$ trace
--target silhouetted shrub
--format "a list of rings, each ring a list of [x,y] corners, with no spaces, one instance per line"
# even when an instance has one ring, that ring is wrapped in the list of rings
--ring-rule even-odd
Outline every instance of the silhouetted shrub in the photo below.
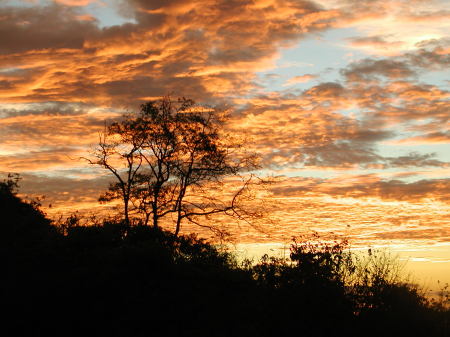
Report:
[[[39,204],[36,202],[24,202],[17,196],[17,192],[19,177],[15,175],[10,175],[7,180],[0,182],[0,211],[2,230],[4,239],[13,237],[16,239],[13,243],[9,240],[3,244],[19,245],[17,244],[30,244],[49,235],[54,231],[54,227],[49,224],[51,223],[39,209]]]
[[[52,224],[39,209],[38,205],[20,200],[16,194],[17,181],[0,183],[0,208],[2,216],[0,249],[2,272],[0,290],[4,324],[0,328],[4,336],[260,336],[448,336],[449,311],[443,303],[430,303],[417,288],[401,279],[390,259],[372,253],[367,260],[358,259],[346,249],[346,242],[300,241],[292,245],[290,259],[271,258],[266,256],[256,264],[246,263],[240,264],[228,253],[195,236],[177,236],[159,229],[146,226],[128,226],[125,221],[109,220],[85,224],[75,215],[60,223],[58,227]]]

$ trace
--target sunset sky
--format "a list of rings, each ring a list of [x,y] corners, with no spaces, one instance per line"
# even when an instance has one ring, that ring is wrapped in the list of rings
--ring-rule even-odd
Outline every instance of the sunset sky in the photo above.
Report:
[[[240,249],[274,249],[290,242],[292,236],[313,230],[344,235],[356,246],[389,247],[399,253],[426,277],[450,281],[450,0],[254,0],[0,0],[0,173],[16,172],[22,175],[21,192],[28,196],[45,195],[45,211],[52,215],[67,214],[74,210],[94,211],[99,208],[98,196],[110,179],[104,172],[79,159],[94,147],[106,121],[127,111],[135,111],[141,103],[171,93],[172,97],[185,96],[205,104],[229,107],[232,117],[230,131],[248,138],[248,148],[259,153],[263,167],[257,174],[274,177],[269,205],[271,218],[261,231],[243,226],[232,229]]]

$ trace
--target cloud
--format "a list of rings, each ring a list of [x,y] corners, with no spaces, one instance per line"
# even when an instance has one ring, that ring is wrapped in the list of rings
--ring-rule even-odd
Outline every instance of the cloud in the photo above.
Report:
[[[358,62],[353,64],[355,71],[361,70],[367,75],[382,75],[388,77],[405,77],[413,75],[413,72],[422,72],[426,70],[439,70],[448,67],[450,46],[448,38],[435,38],[429,39],[425,38],[417,40],[410,48],[403,48],[400,46],[406,46],[407,42],[398,41],[395,34],[389,35],[382,35],[355,37],[347,39],[352,47],[361,48],[365,52],[375,52],[375,54],[392,57],[383,59],[375,58],[367,58]]]
[[[330,82],[317,85],[297,95],[281,95],[261,96],[250,99],[248,103],[242,109],[246,115],[236,118],[234,132],[241,132],[251,137],[255,148],[263,156],[263,163],[269,167],[287,167],[292,166],[342,168],[368,167],[368,165],[385,163],[386,159],[376,151],[375,143],[395,137],[395,132],[384,129],[382,124],[374,124],[371,120],[361,121],[342,114],[341,110],[352,106],[352,91],[337,83]]]
[[[446,37],[442,38],[435,38],[427,40],[423,40],[416,43],[416,47],[420,49],[428,49],[435,50],[439,52],[443,52],[449,47],[450,43],[450,38]]]
[[[437,144],[441,143],[442,144],[446,144],[450,143],[450,131],[446,131],[444,132],[432,132],[417,136],[404,139],[398,141],[398,143],[402,144]]]
[[[402,230],[393,230],[376,233],[376,237],[383,240],[421,240],[426,240],[442,242],[448,242],[450,239],[450,229],[446,227],[436,228],[431,227],[427,226],[418,226],[418,228],[410,228]]]
[[[58,102],[32,104],[24,106],[20,109],[9,109],[5,108],[0,110],[0,155],[1,159],[0,170],[7,171],[23,171],[49,170],[59,167],[75,167],[83,165],[78,158],[87,154],[90,147],[98,143],[98,133],[104,129],[105,118],[112,118],[116,114],[106,113],[88,114],[89,108],[82,104],[70,104]]]
[[[385,180],[374,174],[340,177],[328,179],[300,178],[286,178],[277,186],[271,189],[275,195],[287,197],[292,196],[325,195],[337,198],[378,198],[382,200],[393,201],[397,201],[418,202],[427,199],[434,199],[446,203],[450,203],[450,179],[424,179],[409,183],[399,180]]]
[[[42,175],[44,174],[22,173],[20,183],[20,195],[27,198],[33,198],[43,196],[45,197],[42,203],[45,211],[49,213],[51,216],[68,215],[78,210],[85,214],[96,211],[99,212],[107,212],[111,208],[100,205],[98,201],[99,194],[103,191],[107,189],[110,179],[109,177],[82,178]],[[67,176],[68,171],[63,171]]]
[[[325,82],[314,86],[304,92],[304,95],[310,97],[315,100],[320,100],[324,99],[328,101],[331,99],[335,99],[348,98],[346,89],[341,84],[334,82]]]
[[[391,79],[398,79],[407,78],[415,75],[415,71],[410,68],[406,63],[399,61],[387,59],[380,60],[370,59],[365,59],[352,64],[341,73],[350,81],[355,82],[361,82],[381,76]]]
[[[388,36],[378,35],[373,36],[354,37],[347,39],[352,47],[361,49],[366,52],[371,53],[375,52],[381,55],[394,55],[398,54],[399,49],[401,49],[404,43],[400,41],[388,41],[392,38]]]
[[[273,0],[267,3],[216,1],[171,2],[139,1],[123,3],[134,16],[136,22],[100,29],[95,21],[81,20],[83,13],[76,9],[57,5],[44,7],[36,6],[31,8],[9,7],[1,9],[0,33],[7,38],[0,48],[0,67],[13,68],[24,73],[19,76],[2,80],[0,88],[0,99],[16,102],[59,101],[80,101],[105,105],[124,105],[141,97],[156,96],[171,92],[199,99],[230,96],[238,90],[242,93],[254,88],[253,71],[262,69],[271,63],[277,55],[277,48],[298,40],[308,32],[328,29],[337,15],[308,2],[284,1]],[[138,106],[140,101],[132,104]]]
[[[76,116],[83,115],[87,113],[88,106],[84,104],[80,103],[51,102],[44,102],[42,103],[37,103],[28,105],[22,109],[18,109],[14,107],[10,108],[0,108],[0,122],[1,124],[1,119],[8,118],[24,116],[32,116],[36,115],[47,116],[69,116],[67,115]]]
[[[431,20],[436,21],[448,21],[450,18],[450,10],[440,9],[442,10],[431,11],[419,13],[407,14],[404,17],[405,19],[414,22],[418,23],[416,22],[424,21],[426,22]]]
[[[61,178],[69,171],[86,170],[84,164],[72,159],[88,153],[90,145],[95,145],[105,120],[123,111],[135,111],[145,100],[171,93],[175,96],[186,96],[208,104],[222,104],[231,108],[232,119],[228,129],[245,139],[248,147],[261,155],[264,171],[291,170],[297,174],[314,171],[316,175],[327,176],[332,172],[340,172],[339,177],[315,179],[309,178],[288,179],[272,190],[280,200],[279,220],[286,229],[272,228],[275,233],[286,235],[288,229],[297,230],[300,222],[314,228],[314,221],[333,227],[333,222],[361,224],[361,233],[375,233],[373,224],[406,223],[411,215],[432,222],[439,218],[426,208],[427,200],[448,204],[448,181],[441,178],[448,163],[431,153],[414,152],[394,156],[379,149],[381,144],[448,143],[449,113],[449,91],[437,82],[425,83],[426,75],[447,70],[449,63],[449,50],[447,13],[440,2],[391,0],[343,1],[322,0],[318,2],[287,0],[241,1],[228,0],[114,1],[121,14],[130,19],[129,23],[102,28],[85,6],[95,1],[81,0],[63,0],[43,7],[37,2],[26,7],[0,6],[0,103],[0,170],[28,172],[23,185],[50,194],[55,191],[54,199],[71,205],[96,203],[96,191],[105,180]],[[283,50],[298,43],[301,39],[315,37],[320,44],[322,32],[335,28],[346,28],[352,32],[352,38],[336,42],[341,47],[360,48],[365,57],[343,66],[336,79],[320,71],[325,80],[321,82],[316,69],[288,79],[285,86],[303,82],[306,89],[285,87],[281,92],[261,86],[261,81],[281,77],[288,65],[312,65],[303,61],[301,51],[296,60],[279,59]],[[367,207],[337,204],[337,199],[344,199]],[[408,210],[389,219],[386,214],[398,212],[399,203]],[[346,176],[352,172],[379,172],[380,176],[371,174]],[[46,176],[36,174],[47,170]]]
[[[79,156],[83,155],[84,151],[80,151],[72,147],[61,147],[55,146],[44,150],[29,151],[26,153],[21,153],[9,155],[1,155],[0,158],[1,163],[0,170],[10,172],[44,171],[51,170],[57,168],[78,167],[80,164]]]
[[[295,76],[286,81],[287,82],[283,85],[286,86],[287,86],[299,83],[305,83],[317,78],[317,75],[307,74],[303,75]]]
[[[431,51],[426,50],[422,49],[414,53],[409,53],[405,55],[412,65],[428,70],[434,70],[447,69],[450,65],[450,49],[444,51],[444,50],[438,47]],[[449,46],[446,47],[449,48]]]
[[[449,118],[448,114],[450,93],[441,86],[420,82],[420,75],[444,69],[448,61],[448,54],[440,51],[447,42],[440,40],[432,40],[424,44],[421,49],[387,58],[368,58],[351,63],[340,71],[347,81],[342,87],[348,99],[353,102],[356,107],[365,113],[359,118],[364,118],[367,126],[389,129],[402,130],[404,141],[400,140],[398,142],[416,141],[427,138],[427,135],[435,135],[442,140],[448,128]]]
[[[81,15],[76,15],[75,18],[81,21],[96,21],[96,18],[93,16],[88,14],[85,14]]]
[[[30,117],[29,112],[22,111],[23,115],[19,115],[14,117],[0,119],[0,126],[1,134],[0,138],[2,147],[9,144],[18,144],[22,143],[27,148],[37,145],[41,146],[59,144],[76,144],[83,145],[84,141],[92,139],[92,136],[96,134],[103,129],[107,115],[91,116],[87,116],[79,112],[71,113],[43,114],[38,115],[34,110],[35,116]],[[15,112],[17,115],[21,112]]]
[[[94,3],[98,1],[96,0],[54,0],[55,3],[58,3],[63,5],[72,6],[86,6],[90,4],[90,3]]]
[[[412,51],[416,49],[416,45],[422,41],[446,36],[450,26],[448,16],[450,9],[446,0],[421,1],[391,0],[382,1],[376,0],[374,1],[322,1],[325,5],[334,7],[341,12],[338,25],[344,28],[352,28],[362,35],[357,37],[355,41],[350,40],[350,47],[359,49],[366,54],[373,55],[398,55],[407,51]]]
[[[97,27],[91,22],[77,20],[74,13],[70,9],[58,6],[50,6],[48,7],[34,7],[28,8],[12,7],[0,8],[0,34],[2,37],[2,42],[0,46],[0,54],[7,54],[23,52],[31,50],[39,50],[55,48],[82,49],[88,36],[94,36],[99,32]]]
[[[386,167],[446,167],[450,166],[450,163],[443,162],[434,158],[436,157],[436,154],[420,154],[416,152],[412,152],[405,156],[393,157],[388,157],[383,159],[386,163]]]
[[[344,187],[323,188],[327,192],[335,195],[352,196],[377,197],[386,200],[415,201],[419,201],[425,199],[434,199],[445,202],[450,202],[450,196],[449,191],[450,183],[450,179],[433,179],[429,180],[421,180],[411,183],[407,183],[399,180],[379,181],[373,182],[368,184],[366,183],[360,185],[356,184],[352,186]]]
[[[372,46],[377,47],[388,48],[391,46],[395,46],[395,47],[399,46],[402,42],[391,42],[387,41],[385,37],[381,35],[376,35],[378,36],[358,37],[348,38],[348,39],[354,47],[355,46]]]

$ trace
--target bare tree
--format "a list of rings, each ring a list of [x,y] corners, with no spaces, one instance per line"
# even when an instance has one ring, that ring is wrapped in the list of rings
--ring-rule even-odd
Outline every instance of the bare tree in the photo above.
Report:
[[[100,201],[106,202],[119,199],[123,202],[123,210],[125,221],[129,224],[136,220],[145,225],[150,223],[155,227],[160,226],[160,220],[165,217],[173,220],[175,227],[174,233],[178,235],[183,220],[202,225],[197,219],[202,216],[209,216],[220,213],[244,219],[249,215],[253,216],[256,214],[240,208],[240,202],[248,190],[251,178],[247,178],[228,198],[220,189],[223,185],[223,179],[236,176],[243,172],[248,172],[258,167],[255,154],[245,154],[243,143],[222,135],[220,131],[227,119],[226,113],[213,108],[201,107],[189,99],[182,98],[174,102],[167,96],[158,101],[149,102],[142,105],[139,113],[126,115],[122,120],[105,127],[105,131],[100,137],[99,145],[94,153],[94,159],[89,159],[89,163],[101,166],[111,172],[115,179],[106,192],[100,197]]]

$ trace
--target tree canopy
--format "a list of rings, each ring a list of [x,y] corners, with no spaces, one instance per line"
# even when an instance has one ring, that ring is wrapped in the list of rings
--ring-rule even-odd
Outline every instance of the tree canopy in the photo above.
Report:
[[[197,105],[193,100],[182,98],[174,101],[168,96],[159,100],[142,104],[139,112],[127,114],[121,120],[108,125],[100,138],[99,144],[90,163],[100,166],[110,171],[115,179],[106,192],[100,197],[100,201],[106,202],[118,199],[122,201],[124,217],[127,223],[137,222],[158,227],[161,219],[170,217],[175,226],[174,233],[178,235],[183,220],[201,225],[197,219],[202,216],[208,216],[219,213],[241,218],[251,213],[240,207],[240,201],[244,196],[250,181],[246,180],[230,194],[223,192],[223,178],[238,176],[242,172],[247,172],[258,167],[256,155],[245,153],[242,142],[227,136],[222,131],[228,115],[219,109]]]

